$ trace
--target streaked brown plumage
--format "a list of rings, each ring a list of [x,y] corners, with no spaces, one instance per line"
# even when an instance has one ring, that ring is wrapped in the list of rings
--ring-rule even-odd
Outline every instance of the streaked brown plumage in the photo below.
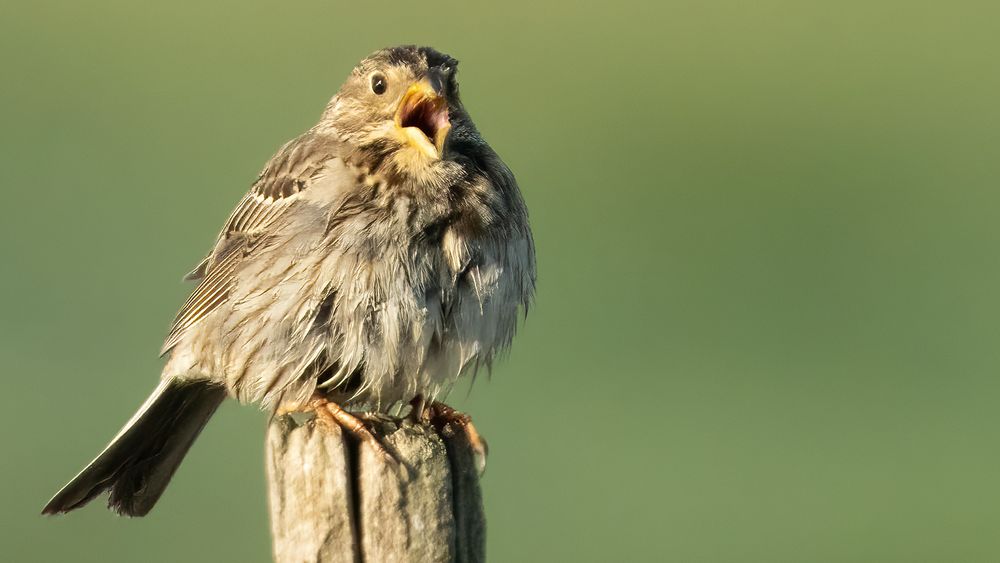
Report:
[[[377,52],[358,65],[312,129],[280,148],[228,219],[211,252],[188,277],[199,283],[174,320],[162,351],[168,356],[160,386],[104,452],[48,503],[45,513],[71,511],[111,488],[111,507],[124,514],[142,515],[152,508],[186,451],[219,403],[228,395],[273,410],[304,406],[319,392],[349,409],[384,411],[418,397],[433,400],[445,396],[460,375],[490,364],[511,342],[519,313],[526,310],[535,288],[534,250],[525,207],[512,173],[478,134],[458,97],[454,59],[428,48],[401,47]]]

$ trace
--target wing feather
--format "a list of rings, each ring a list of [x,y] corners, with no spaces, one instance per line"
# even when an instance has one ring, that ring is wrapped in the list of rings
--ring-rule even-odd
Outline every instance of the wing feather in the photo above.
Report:
[[[307,134],[281,147],[249,191],[245,194],[227,220],[212,252],[186,278],[200,281],[176,315],[160,354],[165,354],[181,340],[186,332],[228,300],[239,269],[248,260],[252,260],[256,251],[263,246],[270,229],[279,218],[301,198],[300,193],[309,187],[311,180],[327,161],[335,156],[334,143],[329,139],[321,139],[312,134]]]

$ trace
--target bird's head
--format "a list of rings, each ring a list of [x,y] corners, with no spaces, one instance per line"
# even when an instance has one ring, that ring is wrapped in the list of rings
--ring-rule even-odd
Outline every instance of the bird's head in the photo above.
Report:
[[[457,128],[474,132],[459,99],[456,80],[457,60],[428,47],[404,46],[380,50],[365,59],[356,67],[327,108],[323,120],[331,125],[342,139],[359,151],[377,154],[379,159],[389,155],[398,167],[426,167],[448,158],[450,134]]]

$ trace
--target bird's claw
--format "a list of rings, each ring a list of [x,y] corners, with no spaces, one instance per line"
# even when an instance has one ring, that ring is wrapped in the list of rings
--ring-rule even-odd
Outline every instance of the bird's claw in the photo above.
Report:
[[[441,402],[428,402],[421,396],[417,396],[411,403],[412,409],[409,416],[415,423],[423,423],[432,425],[440,432],[447,426],[457,432],[463,433],[472,451],[477,472],[481,475],[485,472],[486,462],[488,454],[488,444],[475,427],[470,416],[451,407]]]
[[[369,413],[355,415],[346,411],[337,404],[323,397],[314,397],[308,404],[308,409],[314,412],[318,423],[330,426],[338,426],[347,431],[363,442],[369,445],[378,454],[387,461],[397,462],[396,457],[392,455],[380,439],[375,435],[370,426],[382,419]]]

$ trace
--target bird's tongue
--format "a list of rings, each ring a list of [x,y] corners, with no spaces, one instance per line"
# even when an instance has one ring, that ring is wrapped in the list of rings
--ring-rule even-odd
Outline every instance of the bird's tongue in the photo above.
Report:
[[[420,130],[433,145],[435,143],[438,132],[448,124],[448,111],[446,105],[439,99],[433,99],[417,96],[412,96],[407,100],[402,112],[401,127],[414,127]]]

